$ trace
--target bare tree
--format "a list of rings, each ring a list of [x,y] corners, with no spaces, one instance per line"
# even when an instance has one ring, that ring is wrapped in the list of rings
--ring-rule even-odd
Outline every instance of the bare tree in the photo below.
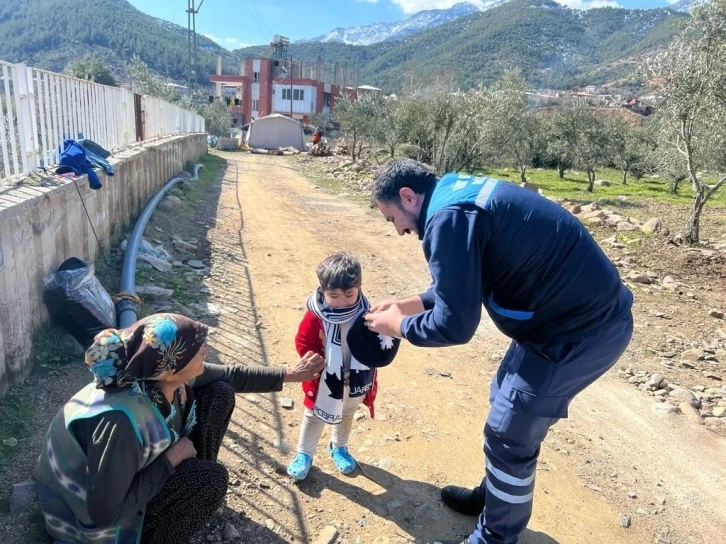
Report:
[[[659,137],[660,150],[671,165],[681,164],[691,184],[694,197],[682,236],[687,243],[698,243],[700,236],[700,219],[705,204],[726,182],[726,0],[714,0],[710,3],[697,7],[691,19],[680,34],[666,50],[651,57],[642,70],[649,79],[663,82],[661,103],[657,114],[662,122]],[[702,170],[717,171],[717,181],[712,185],[706,184]]]

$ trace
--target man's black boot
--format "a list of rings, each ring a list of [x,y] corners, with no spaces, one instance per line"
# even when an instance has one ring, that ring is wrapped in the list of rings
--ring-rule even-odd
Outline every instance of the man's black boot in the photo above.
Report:
[[[441,491],[441,496],[442,500],[448,507],[457,512],[467,516],[477,516],[481,514],[485,504],[485,493],[482,485],[472,489],[451,485],[444,487]]]

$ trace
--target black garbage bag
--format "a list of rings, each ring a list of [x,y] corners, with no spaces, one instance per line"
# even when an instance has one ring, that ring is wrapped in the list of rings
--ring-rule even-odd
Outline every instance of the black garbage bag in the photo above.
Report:
[[[56,272],[44,278],[44,300],[49,310],[53,323],[69,332],[86,349],[92,344],[94,336],[102,330],[116,326],[116,318],[114,305],[110,296],[95,276],[94,267],[77,258],[70,258],[63,263]]]

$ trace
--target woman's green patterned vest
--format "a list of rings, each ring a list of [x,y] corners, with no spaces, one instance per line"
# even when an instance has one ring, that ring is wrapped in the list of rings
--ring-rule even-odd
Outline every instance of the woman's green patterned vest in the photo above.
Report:
[[[47,529],[52,537],[62,542],[88,544],[137,544],[140,540],[144,512],[140,511],[129,518],[122,519],[117,526],[103,528],[95,527],[88,514],[86,498],[87,485],[86,478],[87,458],[73,434],[72,422],[91,418],[108,411],[117,410],[126,414],[133,425],[142,451],[142,469],[149,465],[173,442],[163,417],[147,396],[136,387],[113,392],[107,392],[97,388],[95,383],[91,383],[74,396],[57,414],[51,424],[35,473],[39,488],[39,495]]]

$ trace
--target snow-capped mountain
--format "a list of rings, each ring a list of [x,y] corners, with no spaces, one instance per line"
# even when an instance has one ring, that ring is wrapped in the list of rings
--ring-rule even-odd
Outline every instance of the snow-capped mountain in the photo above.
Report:
[[[427,10],[419,12],[399,21],[377,23],[369,25],[344,28],[337,28],[324,35],[305,40],[299,40],[303,42],[340,42],[353,45],[369,45],[384,41],[401,39],[412,34],[433,28],[442,24],[450,22],[467,15],[504,3],[507,0],[492,0],[484,2],[484,8],[469,2],[459,3],[448,9]]]
[[[694,8],[699,5],[703,3],[703,0],[680,0],[675,3],[667,7],[671,10],[684,13],[691,14]]]

